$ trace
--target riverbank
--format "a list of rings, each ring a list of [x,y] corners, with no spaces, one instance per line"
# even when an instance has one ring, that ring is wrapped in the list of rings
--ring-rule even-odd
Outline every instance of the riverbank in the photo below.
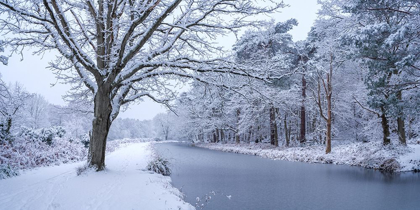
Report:
[[[100,172],[96,172],[89,169],[78,176],[76,169],[84,165],[85,161],[74,163],[62,164],[58,166],[40,167],[30,170],[24,170],[20,176],[13,177],[6,179],[0,181],[0,209],[6,209],[10,210],[17,209],[118,209],[144,209],[148,210],[163,209],[195,209],[191,205],[183,201],[181,192],[172,186],[170,177],[165,177],[161,175],[145,170],[147,164],[152,157],[152,152],[150,147],[150,143],[127,143],[106,155],[106,169]]]
[[[279,160],[295,161],[313,163],[334,164],[343,165],[358,166],[366,168],[392,172],[415,171],[420,171],[420,145],[417,140],[409,143],[406,147],[398,144],[391,144],[384,147],[381,142],[369,142],[365,143],[359,142],[345,143],[338,145],[333,144],[332,152],[329,154],[325,154],[325,145],[320,145],[293,147],[275,147],[269,144],[263,143],[256,144],[254,143],[227,144],[201,143],[196,143],[195,146],[213,150],[259,156],[272,159]]]

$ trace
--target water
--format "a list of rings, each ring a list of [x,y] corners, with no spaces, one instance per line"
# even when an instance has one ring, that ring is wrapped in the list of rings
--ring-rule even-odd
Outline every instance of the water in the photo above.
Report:
[[[370,170],[357,167],[305,163],[271,160],[253,156],[221,152],[192,147],[187,144],[177,143],[162,143],[155,146],[159,154],[169,159],[173,172],[171,176],[174,185],[186,195],[185,200],[195,206],[201,206],[205,209],[225,210],[242,209],[279,209],[283,210],[294,209],[322,210],[331,209],[339,209],[398,210],[420,209],[420,173],[384,174],[378,171]],[[196,202],[199,196],[200,201]]]

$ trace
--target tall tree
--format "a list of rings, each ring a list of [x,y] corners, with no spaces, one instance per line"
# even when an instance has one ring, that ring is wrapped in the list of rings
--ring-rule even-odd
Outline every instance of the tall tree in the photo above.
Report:
[[[297,51],[292,40],[292,36],[288,33],[292,28],[298,24],[296,19],[289,19],[289,20],[268,26],[266,30],[262,31],[249,31],[235,44],[234,49],[236,50],[238,62],[248,63],[259,68],[265,68],[268,72],[272,71],[283,72],[291,72],[291,69],[296,67],[299,62],[298,58]],[[273,89],[284,87],[285,80],[283,78],[271,80],[269,86],[260,84],[260,87],[258,91],[250,91],[252,92],[261,93],[255,97],[263,98],[261,100],[252,99],[253,105],[262,106],[267,106],[267,108],[269,119],[270,141],[272,145],[278,146],[278,133],[277,129],[278,108],[278,104],[273,102],[275,98],[278,98],[278,91]],[[267,98],[269,102],[264,102]],[[267,89],[263,91],[264,87]],[[261,113],[257,116],[260,117]],[[246,94],[250,96],[252,94]]]
[[[7,86],[0,78],[0,140],[7,140],[11,141],[11,134],[14,122],[21,111],[27,102],[31,95],[24,90],[22,86],[16,83],[14,86]]]
[[[222,49],[212,45],[211,39],[230,32],[237,32],[241,27],[262,25],[261,21],[246,21],[250,16],[271,13],[284,6],[282,2],[266,1],[266,5],[258,6],[259,2],[252,0],[120,0],[79,0],[75,1],[59,0],[38,0],[34,1],[18,0],[0,0],[0,11],[4,18],[0,23],[4,34],[10,34],[5,41],[15,52],[25,47],[36,47],[38,55],[51,50],[57,51],[61,54],[49,65],[59,77],[80,87],[85,87],[80,90],[90,94],[94,104],[94,117],[88,159],[90,165],[102,170],[105,166],[105,150],[107,137],[110,126],[119,113],[121,106],[137,100],[142,97],[148,97],[158,102],[166,103],[165,93],[169,91],[166,80],[177,78],[191,78],[201,81],[206,80],[199,75],[226,74],[256,77],[255,72],[247,71],[239,65],[235,65],[228,59],[221,57],[215,57],[213,53],[222,53]]]
[[[389,143],[389,119],[397,118],[397,131],[400,143],[406,145],[405,128],[405,119],[407,110],[410,106],[404,98],[404,93],[410,95],[409,92],[418,90],[419,80],[418,70],[420,65],[418,61],[420,57],[418,45],[420,41],[420,36],[418,32],[419,25],[420,3],[416,0],[408,0],[404,1],[396,0],[390,0],[376,1],[372,0],[360,1],[357,0],[345,1],[340,0],[334,1],[327,0],[322,2],[330,5],[330,8],[335,8],[337,12],[330,12],[330,17],[335,18],[339,17],[343,20],[349,22],[353,29],[344,37],[345,43],[354,45],[357,49],[356,57],[363,59],[364,63],[367,67],[368,73],[365,81],[367,86],[370,91],[369,96],[369,106],[378,112],[382,121],[384,140],[384,144]]]

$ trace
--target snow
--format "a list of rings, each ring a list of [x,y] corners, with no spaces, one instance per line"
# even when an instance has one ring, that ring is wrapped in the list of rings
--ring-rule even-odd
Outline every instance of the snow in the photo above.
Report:
[[[54,128],[49,129],[31,130],[26,130],[24,134],[15,138],[12,144],[5,142],[0,142],[0,180],[12,176],[18,175],[21,170],[25,170],[43,166],[59,165],[63,163],[68,163],[86,160],[88,151],[81,142],[80,139],[73,139],[73,141],[66,137],[60,138],[54,136],[51,146],[41,140],[43,138],[49,133],[44,131],[50,131]],[[150,139],[144,138],[139,139],[121,139],[107,142],[106,154],[110,153],[122,146],[132,143],[136,143],[150,141]]]
[[[151,157],[150,143],[133,143],[125,146],[108,155],[106,159],[106,170],[101,172],[96,172],[92,170],[88,170],[79,176],[76,175],[76,168],[82,166],[84,162],[75,163],[49,167],[41,167],[34,170],[25,170],[22,175],[6,179],[0,181],[0,209],[5,209],[9,210],[18,209],[118,209],[195,209],[191,205],[183,201],[181,192],[171,186],[171,179],[158,174],[145,170],[148,161]]]
[[[409,143],[407,147],[396,144],[391,144],[384,147],[381,142],[348,142],[340,144],[334,142],[331,154],[325,154],[325,145],[317,145],[297,147],[275,147],[268,144],[250,144],[246,143],[236,144],[231,143],[227,144],[197,143],[196,146],[214,150],[259,156],[272,159],[313,163],[336,164],[342,165],[359,166],[366,168],[388,171],[404,172],[405,171],[420,171],[420,144],[416,143]]]
[[[413,152],[408,153],[399,157],[398,160],[398,161],[401,165],[401,171],[411,171],[409,170],[419,171],[420,169],[420,144],[416,144],[418,145],[409,145]]]

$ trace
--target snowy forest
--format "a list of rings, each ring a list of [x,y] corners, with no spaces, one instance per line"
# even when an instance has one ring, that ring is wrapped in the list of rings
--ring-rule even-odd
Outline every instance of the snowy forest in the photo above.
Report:
[[[180,139],[189,139],[200,142],[270,143],[276,146],[297,146],[311,144],[326,144],[326,153],[331,152],[331,141],[348,141],[363,142],[378,141],[386,145],[392,142],[406,145],[408,141],[418,139],[420,123],[419,112],[420,85],[419,38],[419,3],[415,1],[351,1],[332,0],[320,2],[322,6],[317,19],[306,40],[293,43],[289,30],[299,23],[293,19],[281,22],[273,22],[261,30],[249,30],[234,44],[235,62],[253,66],[264,71],[282,72],[280,78],[260,80],[253,80],[240,77],[216,78],[216,84],[203,84],[198,81],[194,82],[190,91],[181,94],[174,103],[174,113],[168,113],[169,125],[173,125],[170,136]],[[235,85],[226,87],[226,83]]]
[[[305,41],[294,42],[289,32],[300,23],[295,19],[273,20],[248,19],[251,17],[273,13],[287,6],[283,2],[269,1],[264,6],[256,6],[254,1],[239,1],[235,3],[226,0],[198,1],[63,1],[56,0],[32,2],[0,0],[1,23],[0,60],[4,65],[8,65],[8,56],[21,53],[25,47],[33,48],[36,56],[54,50],[60,54],[49,66],[60,80],[73,85],[66,98],[68,106],[51,105],[42,95],[26,91],[24,84],[0,82],[0,145],[10,150],[2,149],[2,170],[6,170],[10,153],[18,142],[36,141],[53,147],[56,138],[63,138],[89,149],[89,163],[101,170],[104,166],[106,141],[127,138],[149,138],[157,140],[178,140],[208,143],[269,144],[275,147],[302,147],[314,145],[325,145],[325,153],[330,153],[336,144],[359,142],[379,142],[383,145],[393,144],[405,146],[419,142],[420,64],[420,6],[417,0],[352,1],[342,0],[321,0],[317,18]],[[167,107],[169,112],[157,115],[153,120],[117,119],[120,109],[126,109],[129,104],[140,102],[141,98],[148,98]],[[213,45],[215,39],[233,32],[237,38],[230,50]],[[187,83],[189,91],[179,92],[177,88]]]

